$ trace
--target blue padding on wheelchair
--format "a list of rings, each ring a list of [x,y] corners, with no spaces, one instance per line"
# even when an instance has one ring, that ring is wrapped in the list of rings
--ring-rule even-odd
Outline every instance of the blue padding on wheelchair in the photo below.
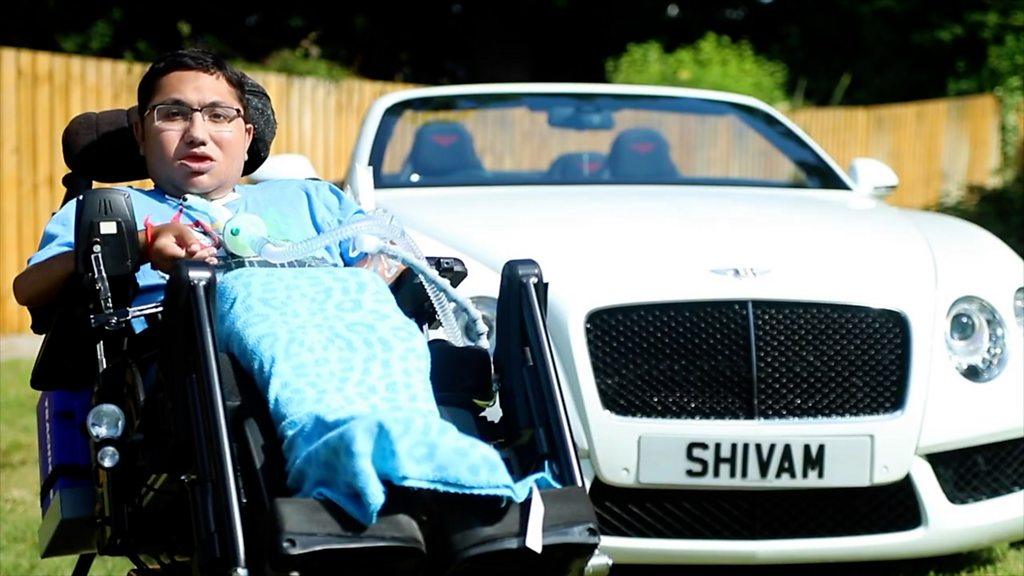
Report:
[[[288,485],[298,496],[332,500],[361,522],[372,524],[385,499],[385,483],[446,492],[498,496],[523,502],[535,480],[542,488],[554,485],[546,475],[537,474],[515,482],[493,447],[461,432],[440,417],[429,382],[430,358],[426,342],[416,325],[401,313],[385,283],[373,273],[357,268],[240,269],[222,276],[217,285],[217,337],[220,345],[252,370],[254,379],[266,395],[275,426],[283,443]]]

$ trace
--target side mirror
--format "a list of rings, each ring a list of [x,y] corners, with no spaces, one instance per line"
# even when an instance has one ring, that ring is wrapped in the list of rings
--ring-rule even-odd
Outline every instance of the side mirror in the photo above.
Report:
[[[849,174],[857,189],[879,199],[883,199],[889,196],[899,184],[899,179],[896,173],[886,164],[875,159],[861,157],[852,160],[849,170]]]

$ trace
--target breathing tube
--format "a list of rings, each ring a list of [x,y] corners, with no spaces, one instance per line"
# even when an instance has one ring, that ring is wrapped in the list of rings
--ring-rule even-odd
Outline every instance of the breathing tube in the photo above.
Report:
[[[427,263],[422,253],[393,216],[378,210],[355,222],[334,228],[302,241],[288,244],[276,244],[268,239],[266,225],[257,215],[245,213],[235,215],[223,225],[223,239],[227,250],[236,255],[246,257],[257,256],[273,263],[282,263],[306,257],[327,246],[336,246],[346,241],[352,242],[358,251],[370,254],[381,254],[396,259],[410,268],[419,276],[448,339],[457,347],[467,344],[451,309],[450,301],[454,301],[468,317],[476,333],[475,345],[488,348],[487,329],[481,314],[471,302],[460,294]]]

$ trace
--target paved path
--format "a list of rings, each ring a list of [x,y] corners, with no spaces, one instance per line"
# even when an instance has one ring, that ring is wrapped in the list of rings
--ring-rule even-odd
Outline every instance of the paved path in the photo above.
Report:
[[[42,336],[31,334],[7,334],[5,335],[0,335],[0,361],[23,358],[35,358],[42,340]]]

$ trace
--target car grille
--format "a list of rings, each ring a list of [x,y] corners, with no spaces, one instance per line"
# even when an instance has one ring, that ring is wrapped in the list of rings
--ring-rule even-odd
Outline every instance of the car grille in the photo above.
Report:
[[[782,419],[882,415],[900,410],[906,395],[909,358],[909,331],[906,319],[899,312],[864,307],[815,303],[748,301],[725,301],[649,304],[598,310],[589,315],[586,325],[588,348],[602,405],[615,414],[636,417],[688,419]]]
[[[921,525],[920,509],[909,478],[893,484],[863,488],[737,491],[636,489],[617,488],[595,481],[590,492],[602,535],[643,538],[737,540],[831,537],[889,533],[910,530]]]
[[[942,489],[950,502],[957,504],[965,504],[988,499],[1018,491],[1024,490],[1024,437],[1013,440],[933,454],[926,457],[931,464]]]

